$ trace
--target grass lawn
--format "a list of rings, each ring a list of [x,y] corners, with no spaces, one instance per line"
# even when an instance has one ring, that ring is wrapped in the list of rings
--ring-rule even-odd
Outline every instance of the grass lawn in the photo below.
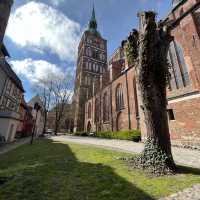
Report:
[[[200,170],[188,168],[181,168],[180,173],[174,176],[168,177],[151,178],[139,170],[130,170],[126,163],[116,158],[123,156],[131,156],[131,154],[117,152],[84,145],[59,143],[48,140],[36,140],[33,146],[26,144],[6,154],[0,155],[0,200],[135,200],[148,200],[163,197],[200,182]]]

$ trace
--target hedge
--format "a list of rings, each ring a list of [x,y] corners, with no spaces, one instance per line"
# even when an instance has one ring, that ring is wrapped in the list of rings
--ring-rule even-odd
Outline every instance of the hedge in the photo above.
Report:
[[[129,140],[137,142],[141,141],[141,135],[140,131],[136,130],[132,130],[130,131],[125,131],[109,132],[111,131],[103,132],[97,132],[93,135],[96,137],[102,138],[115,139],[125,140]]]
[[[101,132],[95,132],[94,134],[90,134],[85,132],[78,132],[74,133],[74,135],[79,136],[91,136],[100,138],[115,139],[125,140],[129,140],[137,142],[141,141],[141,134],[139,130],[133,130],[129,131],[119,131],[113,132],[109,131]]]

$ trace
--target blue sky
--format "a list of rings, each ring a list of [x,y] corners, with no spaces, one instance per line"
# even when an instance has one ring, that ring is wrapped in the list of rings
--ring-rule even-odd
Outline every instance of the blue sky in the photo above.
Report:
[[[66,73],[70,73],[75,74],[77,46],[82,33],[87,26],[91,13],[93,1],[91,0],[15,0],[7,29],[6,35],[4,41],[11,56],[10,63],[12,64],[13,68],[23,81],[23,84],[26,91],[25,96],[26,100],[29,100],[34,94],[32,87],[37,83],[37,79],[44,78],[46,74],[50,71],[57,74]],[[110,56],[132,29],[137,27],[138,20],[137,17],[137,12],[145,10],[153,10],[158,13],[158,19],[163,18],[168,14],[171,8],[171,0],[96,0],[94,1],[98,25],[98,29],[103,37],[108,40],[108,55]]]

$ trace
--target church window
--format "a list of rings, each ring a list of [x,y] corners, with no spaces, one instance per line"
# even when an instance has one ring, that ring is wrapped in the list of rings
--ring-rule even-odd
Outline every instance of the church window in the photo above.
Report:
[[[91,85],[91,78],[92,77],[88,76],[88,85]]]
[[[89,103],[88,108],[88,117],[90,120],[91,116],[91,103]]]
[[[190,83],[188,69],[186,64],[182,47],[177,42],[173,41],[172,41],[169,49],[168,56],[169,64],[171,65],[170,70],[171,77],[169,81],[169,86],[170,90],[179,89],[188,86]]]
[[[94,72],[96,72],[96,64],[94,64]]]
[[[124,109],[124,105],[123,92],[122,84],[119,84],[116,89],[116,110],[119,111],[123,109]]]
[[[87,75],[85,78],[85,85],[87,85],[88,81]]]
[[[106,92],[103,97],[103,121],[105,122],[109,120],[109,105],[107,92]]]
[[[85,64],[85,68],[87,71],[88,67],[88,62],[86,60]]]
[[[96,65],[96,72],[100,71],[99,70],[99,65]]]
[[[89,63],[89,67],[88,67],[91,72],[92,65],[91,67],[92,63],[90,61]]]
[[[92,55],[92,52],[90,48],[89,50],[89,57],[93,56]]]
[[[102,73],[102,67],[100,65],[100,73]]]
[[[98,97],[95,101],[95,122],[98,122],[99,121],[100,113],[100,103]]]

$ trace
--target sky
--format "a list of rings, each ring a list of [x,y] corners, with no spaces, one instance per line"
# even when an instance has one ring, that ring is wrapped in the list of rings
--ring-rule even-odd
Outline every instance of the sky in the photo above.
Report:
[[[171,0],[15,0],[12,9],[5,37],[4,42],[10,54],[9,62],[14,70],[21,79],[25,90],[25,98],[28,102],[35,94],[33,89],[32,89],[39,79],[45,78],[48,72],[56,74],[70,73],[75,76],[76,64],[76,60],[79,42],[82,34],[87,27],[92,11],[93,1],[95,6],[96,16],[98,24],[98,29],[102,36],[102,37],[106,39],[108,44],[108,56],[111,56],[115,49],[119,47],[121,43],[128,35],[131,30],[138,27],[138,21],[137,14],[139,11],[152,10],[158,14],[158,19],[161,19],[167,16],[171,8]]]

